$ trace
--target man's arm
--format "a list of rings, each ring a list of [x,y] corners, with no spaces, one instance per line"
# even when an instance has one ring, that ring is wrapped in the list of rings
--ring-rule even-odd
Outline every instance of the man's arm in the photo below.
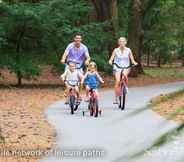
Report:
[[[86,57],[86,59],[85,64],[88,65],[91,59],[89,55]]]
[[[72,43],[70,43],[65,50],[65,51],[60,61],[62,64],[65,64],[66,59],[70,50],[72,46]]]
[[[66,60],[68,53],[65,51],[60,61],[63,65],[64,64]]]
[[[88,65],[91,59],[90,55],[89,54],[88,48],[86,46],[85,48],[85,55],[86,57],[85,64]]]

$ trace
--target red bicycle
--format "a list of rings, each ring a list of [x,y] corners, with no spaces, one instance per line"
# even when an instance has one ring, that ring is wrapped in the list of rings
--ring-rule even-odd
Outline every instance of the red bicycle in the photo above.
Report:
[[[115,63],[112,64],[116,66],[121,69],[123,70],[121,70],[120,79],[119,92],[119,97],[118,95],[119,99],[118,107],[122,110],[126,109],[125,108],[125,104],[127,91],[125,84],[125,82],[123,78],[125,78],[123,76],[124,74],[123,73],[124,69],[128,69],[137,65],[133,65],[131,64],[130,66],[126,67],[122,67],[118,65]]]
[[[77,79],[76,81],[74,80],[71,81],[76,84],[72,84],[70,82],[71,80],[65,80],[65,82],[68,82],[66,83],[72,87],[70,88],[68,98],[69,96],[69,105],[71,110],[71,114],[74,114],[74,110],[75,112],[77,110],[79,105],[80,105],[80,100],[78,100],[77,91],[76,93],[75,86],[78,85],[79,85],[79,81]]]
[[[99,101],[97,95],[95,91],[95,89],[91,88],[89,91],[89,96],[90,96],[89,100],[88,109],[90,113],[90,116],[98,117],[99,114],[100,116],[102,112],[103,111],[99,110]],[[85,111],[83,111],[83,116],[85,116]]]

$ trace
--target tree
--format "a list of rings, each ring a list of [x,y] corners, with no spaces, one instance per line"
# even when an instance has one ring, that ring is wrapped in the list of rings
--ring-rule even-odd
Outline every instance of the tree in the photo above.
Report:
[[[38,66],[34,65],[31,61],[27,59],[27,55],[28,55],[30,51],[34,50],[39,49],[40,44],[40,40],[42,36],[41,24],[38,22],[40,22],[39,18],[35,13],[31,11],[31,6],[27,6],[24,4],[17,4],[6,7],[3,7],[7,9],[6,11],[7,15],[5,16],[3,21],[1,22],[1,26],[4,33],[3,38],[6,43],[1,47],[3,48],[5,53],[12,53],[8,55],[7,67],[10,69],[10,72],[15,73],[17,77],[17,84],[20,85],[22,84],[22,79],[31,79],[35,76],[39,75],[40,70],[39,70]],[[2,4],[5,5],[7,4]]]

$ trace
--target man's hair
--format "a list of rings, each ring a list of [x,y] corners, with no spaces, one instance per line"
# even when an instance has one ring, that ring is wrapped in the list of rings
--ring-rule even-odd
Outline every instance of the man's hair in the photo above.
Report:
[[[81,36],[82,38],[82,34],[80,33],[75,33],[74,35],[74,39],[76,36]]]

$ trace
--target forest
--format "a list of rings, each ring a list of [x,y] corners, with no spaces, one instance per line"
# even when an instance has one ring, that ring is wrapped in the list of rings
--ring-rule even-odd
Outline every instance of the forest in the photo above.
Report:
[[[184,16],[183,12],[184,8],[184,1],[180,0],[76,0],[1,0],[0,5],[0,69],[7,68],[17,77],[17,84],[22,85],[22,79],[33,79],[41,74],[41,70],[40,65],[51,65],[59,74],[64,69],[60,62],[61,57],[67,44],[71,42],[75,33],[81,33],[83,37],[83,41],[88,47],[92,60],[96,61],[100,71],[110,74],[112,69],[108,64],[108,60],[113,50],[117,45],[117,39],[121,36],[128,38],[128,47],[131,48],[136,59],[139,63],[139,67],[135,70],[133,75],[137,76],[138,73],[144,73],[144,66],[149,66],[153,65],[160,67],[164,65],[170,65],[174,62],[179,62],[181,66],[184,66]]]

